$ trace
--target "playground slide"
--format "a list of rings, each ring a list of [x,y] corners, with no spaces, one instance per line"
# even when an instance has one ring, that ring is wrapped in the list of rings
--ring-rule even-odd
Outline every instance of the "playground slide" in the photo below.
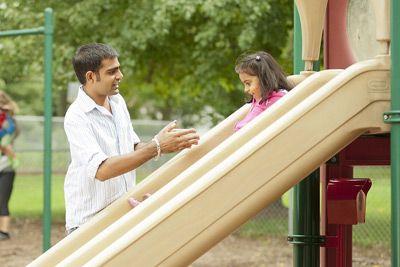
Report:
[[[181,152],[159,168],[139,184],[97,215],[91,220],[82,226],[77,230],[56,244],[49,250],[27,266],[54,266],[62,259],[76,250],[122,216],[132,209],[127,204],[128,197],[134,197],[141,200],[142,195],[149,192],[152,193],[156,191],[183,171],[228,137],[233,134],[233,126],[236,121],[244,118],[250,108],[250,105],[245,105],[234,113],[218,125],[209,131],[202,137],[199,145],[189,150],[185,150]]]
[[[81,262],[86,266],[115,266],[133,262],[135,266],[186,266],[247,221],[360,135],[390,132],[390,127],[382,122],[382,113],[390,109],[390,66],[389,57],[381,56],[376,59],[355,64],[323,86],[314,93],[260,132],[257,128],[266,117],[250,124],[224,142],[233,141],[240,135],[247,137],[255,133],[245,144],[211,168],[189,171],[197,162],[157,192],[150,198],[118,220],[104,231],[99,236],[108,231],[118,234],[119,229],[118,225],[131,224],[131,229],[124,229],[121,237],[110,243],[110,236],[105,235],[95,243],[107,244],[105,248],[87,261]],[[178,187],[186,180],[198,175],[197,171],[201,173],[199,178],[182,189]],[[59,264],[62,266],[79,262],[79,257],[68,262],[68,258]],[[145,212],[153,206],[157,208],[149,214]],[[172,193],[172,198],[164,196]]]
[[[72,234],[61,241],[44,254],[30,264],[29,266],[53,266],[57,264],[62,260],[75,251],[85,251],[78,249],[85,245],[91,247],[85,243],[95,242],[93,239],[107,227],[129,212],[130,208],[127,204],[126,199],[132,196],[140,199],[141,195],[147,192],[155,192],[197,161],[215,147],[233,134],[233,123],[243,118],[249,109],[249,105],[245,105],[240,109],[207,133],[201,139],[199,146],[183,151],[161,167],[133,189],[103,211],[94,218]],[[268,121],[259,126],[259,130],[278,118],[282,115],[341,72],[341,70],[328,70],[330,71],[321,72],[314,74],[304,82],[304,86],[292,90],[285,101],[281,100],[280,108],[272,112]],[[219,150],[225,152],[225,158],[232,153],[254,135],[253,134],[236,138],[235,145],[225,145],[225,149]],[[294,84],[298,84],[313,73],[302,73],[302,75],[295,75],[288,77]],[[207,155],[208,160],[215,164],[218,162]],[[115,239],[120,237],[120,235],[111,234]],[[105,248],[100,246],[96,251]],[[120,228],[127,231],[130,227],[128,228]]]

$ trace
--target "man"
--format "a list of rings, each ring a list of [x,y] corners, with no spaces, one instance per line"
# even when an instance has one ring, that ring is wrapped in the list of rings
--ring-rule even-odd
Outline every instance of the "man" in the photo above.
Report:
[[[135,169],[153,158],[158,159],[161,153],[172,153],[198,144],[199,137],[194,129],[177,129],[177,122],[173,121],[164,128],[150,141],[146,143],[142,143],[134,131],[125,101],[119,93],[118,86],[123,77],[118,59],[118,53],[110,46],[98,43],[92,43],[83,46],[78,49],[73,61],[74,70],[81,84],[77,98],[70,106],[65,116],[64,127],[70,144],[71,162],[66,175],[64,188],[65,192],[66,214],[66,231],[68,235],[134,186],[136,182]]]

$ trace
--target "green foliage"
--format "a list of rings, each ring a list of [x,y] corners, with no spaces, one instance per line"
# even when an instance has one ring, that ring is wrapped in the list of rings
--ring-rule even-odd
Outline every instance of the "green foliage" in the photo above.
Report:
[[[103,42],[111,45],[119,51],[122,68],[125,77],[120,87],[122,95],[126,98],[132,117],[136,119],[156,118],[167,120],[181,118],[187,126],[207,115],[215,122],[231,113],[243,104],[244,93],[234,70],[235,59],[242,53],[251,50],[267,50],[282,63],[290,68],[291,57],[281,56],[288,41],[289,31],[292,27],[292,11],[293,1],[283,0],[141,0],[120,1],[114,0],[57,1],[53,0],[41,1],[21,1],[3,0],[0,9],[0,16],[6,23],[0,23],[0,30],[9,30],[43,26],[43,10],[47,7],[53,7],[55,32],[54,41],[54,82],[55,114],[63,116],[67,106],[65,99],[68,82],[76,81],[71,62],[75,50],[83,44],[93,42]],[[1,65],[0,77],[7,85],[20,80],[35,79],[42,76],[43,50],[43,36],[20,36],[0,39],[0,60],[5,63]],[[8,88],[10,95],[14,96],[14,91]],[[26,111],[31,112],[37,108],[31,108]],[[290,74],[292,69],[285,69]],[[19,95],[17,101],[23,98]]]
[[[44,107],[43,103],[44,99],[44,86],[42,81],[35,81],[31,80],[29,81],[25,80],[21,80],[10,84],[7,87],[7,92],[12,92],[12,98],[17,100],[17,103],[21,110],[22,114],[43,114]]]

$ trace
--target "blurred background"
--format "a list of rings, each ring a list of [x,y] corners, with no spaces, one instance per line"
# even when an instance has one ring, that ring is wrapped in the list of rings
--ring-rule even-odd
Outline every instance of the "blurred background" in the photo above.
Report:
[[[54,15],[54,60],[53,65],[54,79],[53,90],[54,116],[63,116],[75,96],[78,84],[72,66],[72,59],[76,50],[85,43],[100,42],[113,46],[120,54],[119,59],[124,78],[120,86],[120,91],[127,103],[132,119],[145,119],[170,120],[178,118],[184,127],[192,126],[194,122],[214,125],[241,106],[245,96],[239,79],[234,70],[235,61],[239,55],[245,52],[264,49],[274,56],[288,73],[292,74],[293,56],[292,30],[293,26],[293,1],[283,0],[214,0],[210,1],[162,0],[87,0],[83,1],[29,0],[18,1],[2,0],[0,4],[0,31],[37,27],[43,25],[45,7],[52,7]],[[19,103],[21,111],[20,115],[43,115],[43,36],[31,35],[0,39],[0,89],[4,90]]]

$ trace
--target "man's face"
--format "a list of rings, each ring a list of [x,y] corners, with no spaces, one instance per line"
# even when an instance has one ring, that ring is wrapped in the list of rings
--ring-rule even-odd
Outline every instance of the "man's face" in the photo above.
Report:
[[[99,70],[98,74],[96,74],[96,81],[94,87],[97,94],[104,96],[115,95],[119,93],[118,86],[123,76],[122,72],[120,70],[120,64],[117,57],[112,59],[104,59],[102,62],[102,66]]]

